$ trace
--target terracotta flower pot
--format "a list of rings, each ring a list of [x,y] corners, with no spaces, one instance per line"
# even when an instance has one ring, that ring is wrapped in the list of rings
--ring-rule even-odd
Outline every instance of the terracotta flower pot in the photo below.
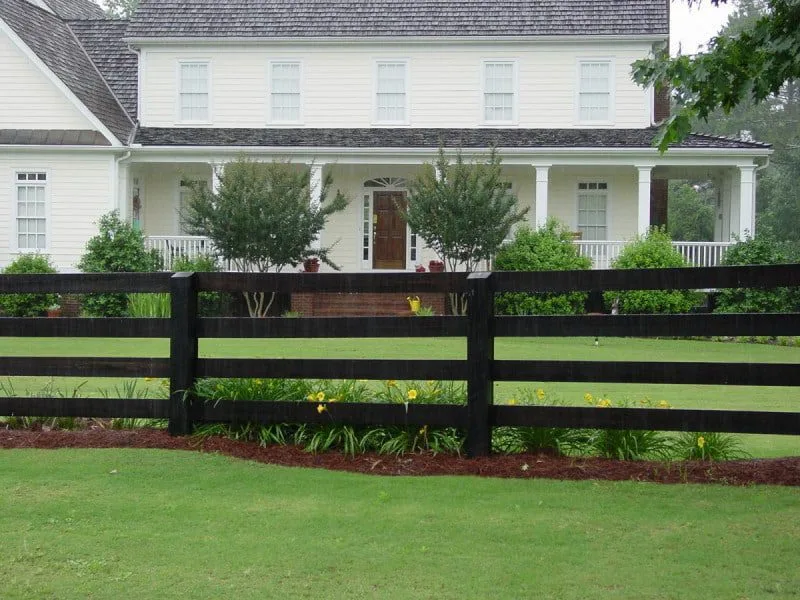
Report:
[[[443,262],[437,260],[433,260],[429,262],[429,271],[433,273],[444,272],[445,270],[445,266]]]
[[[304,272],[319,272],[320,264],[319,259],[315,258],[307,259],[303,262]]]

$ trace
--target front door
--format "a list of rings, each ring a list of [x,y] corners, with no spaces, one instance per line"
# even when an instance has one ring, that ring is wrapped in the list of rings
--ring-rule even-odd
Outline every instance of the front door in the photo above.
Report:
[[[406,223],[397,207],[405,207],[405,193],[401,191],[375,191],[373,198],[373,269],[406,269]]]

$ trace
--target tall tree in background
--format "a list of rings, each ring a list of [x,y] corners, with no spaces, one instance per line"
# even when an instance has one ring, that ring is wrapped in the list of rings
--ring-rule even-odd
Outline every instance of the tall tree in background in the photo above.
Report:
[[[104,5],[106,13],[111,17],[118,18],[129,18],[137,8],[140,0],[103,0],[102,4]]]

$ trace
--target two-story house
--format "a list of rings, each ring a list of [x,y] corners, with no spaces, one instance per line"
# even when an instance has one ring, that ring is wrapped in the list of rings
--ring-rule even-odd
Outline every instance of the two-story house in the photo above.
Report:
[[[632,83],[629,65],[669,42],[669,0],[377,0],[366,2],[339,0],[144,0],[131,20],[107,20],[90,0],[0,0],[0,263],[6,264],[19,252],[41,251],[50,254],[61,269],[74,268],[99,216],[113,208],[142,228],[151,244],[169,255],[206,251],[208,241],[183,235],[179,209],[187,196],[186,180],[200,180],[216,187],[219,169],[241,153],[262,160],[278,159],[310,164],[313,183],[331,173],[335,187],[351,198],[348,208],[331,219],[322,243],[337,241],[332,258],[348,271],[409,270],[433,257],[394,212],[410,178],[443,147],[478,156],[497,146],[503,159],[505,177],[537,226],[553,215],[574,230],[582,251],[604,267],[626,239],[666,220],[666,181],[671,178],[713,178],[719,191],[715,242],[681,247],[695,261],[711,265],[734,236],[754,231],[756,173],[771,152],[766,144],[694,134],[662,156],[653,146],[654,124],[665,115],[664,96]]]

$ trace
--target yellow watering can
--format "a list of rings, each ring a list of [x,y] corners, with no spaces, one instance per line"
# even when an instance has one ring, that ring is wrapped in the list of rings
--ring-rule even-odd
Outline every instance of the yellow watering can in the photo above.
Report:
[[[411,312],[415,314],[420,310],[421,306],[421,302],[418,296],[408,297],[407,300],[409,304]]]

